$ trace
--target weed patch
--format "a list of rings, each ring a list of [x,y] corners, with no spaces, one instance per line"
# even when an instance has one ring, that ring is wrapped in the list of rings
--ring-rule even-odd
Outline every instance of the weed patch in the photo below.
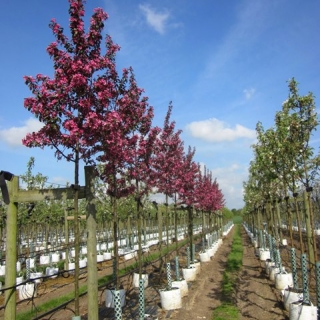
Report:
[[[242,241],[240,231],[240,225],[235,225],[236,230],[235,231],[232,245],[231,250],[228,256],[225,272],[224,271],[221,292],[222,290],[222,304],[213,311],[212,319],[219,320],[229,320],[238,318],[238,311],[237,307],[233,303],[233,295],[235,283],[239,272],[242,266],[242,262],[243,252]]]

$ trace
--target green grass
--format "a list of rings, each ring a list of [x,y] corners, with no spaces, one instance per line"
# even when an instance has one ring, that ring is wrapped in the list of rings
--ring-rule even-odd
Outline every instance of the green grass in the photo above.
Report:
[[[69,293],[46,302],[38,306],[37,304],[37,310],[29,311],[17,314],[16,319],[17,320],[30,320],[34,317],[38,315],[54,308],[74,298],[74,292]],[[84,285],[79,288],[79,293],[80,295],[85,292],[86,292],[88,286]]]
[[[243,252],[242,241],[240,231],[240,225],[236,225],[235,228],[236,228],[232,245],[231,250],[228,256],[226,268],[223,275],[222,288],[221,287],[222,295],[222,304],[214,310],[212,315],[212,319],[217,320],[230,320],[237,319],[239,314],[237,307],[233,303],[233,294],[237,277],[240,270],[242,266],[242,260]]]
[[[229,304],[222,304],[214,310],[214,314],[212,318],[212,319],[217,320],[233,320],[237,319],[239,315],[237,307],[234,306]]]
[[[236,224],[241,224],[243,221],[242,216],[238,215],[236,216],[234,216],[233,219],[233,223]]]

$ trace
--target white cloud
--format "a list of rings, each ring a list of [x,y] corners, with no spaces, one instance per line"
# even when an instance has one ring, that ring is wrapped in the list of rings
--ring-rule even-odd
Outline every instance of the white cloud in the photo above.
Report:
[[[227,167],[219,167],[214,169],[206,168],[211,171],[213,179],[217,179],[218,185],[224,196],[225,202],[225,206],[230,210],[234,208],[240,209],[244,206],[243,197],[243,181],[246,181],[248,176],[248,169],[246,166],[242,166],[236,163],[234,163]],[[158,193],[156,193],[149,196],[150,201],[155,201],[158,203],[165,203],[165,195]],[[203,173],[205,167],[204,163],[200,163],[201,169]],[[169,199],[170,204],[173,199]]]
[[[194,137],[211,142],[233,141],[240,138],[245,138],[254,139],[256,136],[255,130],[249,129],[239,124],[232,128],[226,123],[215,118],[211,118],[206,120],[200,121],[196,121],[189,123],[186,127],[187,131]]]
[[[37,120],[33,118],[30,118],[24,122],[26,123],[20,127],[12,127],[8,129],[6,129],[0,130],[0,141],[4,141],[7,144],[12,147],[22,146],[22,140],[26,135],[27,133],[34,132],[38,131],[44,125]]]
[[[226,207],[230,209],[234,208],[239,209],[243,207],[243,181],[247,181],[248,172],[247,167],[240,166],[237,162],[228,167],[224,167],[216,168],[211,170],[213,177],[217,178],[217,181],[226,201]]]
[[[53,176],[55,177],[51,178],[49,183],[56,184],[54,185],[66,186],[67,182],[70,186],[72,179],[71,181],[66,178],[67,177],[57,176]]]
[[[161,13],[157,12],[154,10],[148,5],[139,5],[140,10],[143,12],[146,18],[148,24],[153,28],[159,33],[164,35],[166,25],[165,25],[170,15],[168,12]]]
[[[243,90],[243,92],[245,96],[246,100],[250,100],[252,98],[256,91],[254,88],[251,88]]]

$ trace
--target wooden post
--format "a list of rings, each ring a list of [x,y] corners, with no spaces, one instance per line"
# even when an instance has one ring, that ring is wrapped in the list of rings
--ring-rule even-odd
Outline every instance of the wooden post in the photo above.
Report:
[[[80,273],[79,266],[79,251],[80,247],[79,242],[79,222],[78,201],[79,197],[78,192],[78,185],[76,184],[74,192],[74,235],[75,241],[74,239],[75,255],[75,262],[74,279],[75,277],[74,285],[75,295],[74,299],[75,303],[75,316],[80,316],[80,307],[79,294],[80,296],[79,289],[79,277]]]
[[[279,201],[278,200],[275,204],[276,208],[276,215],[278,223],[278,230],[281,243],[282,243],[283,236],[282,229],[282,223],[280,209],[279,205]]]
[[[98,312],[98,290],[97,267],[97,252],[96,245],[97,247],[96,232],[97,225],[96,218],[96,210],[94,194],[94,183],[93,178],[94,176],[93,167],[87,166],[85,168],[86,198],[87,198],[87,248],[88,252],[87,259],[87,264],[88,278],[87,282],[88,288],[88,319],[93,320],[98,320],[99,317]]]
[[[168,195],[166,195],[165,210],[165,228],[166,240],[166,244],[167,252],[169,252],[169,224],[168,207]],[[165,255],[165,265],[168,261],[168,255]]]
[[[298,228],[300,244],[300,247],[301,253],[304,253],[305,251],[304,245],[302,232],[302,228],[301,217],[299,208],[298,203],[298,198],[297,200],[298,194],[299,193],[294,193],[293,195],[294,199],[294,203],[296,215],[296,217]]]
[[[273,222],[271,208],[271,202],[268,198],[265,208],[265,212],[267,220],[267,229],[268,233],[273,235],[274,236],[275,236],[273,230]]]
[[[286,206],[287,222],[287,227],[289,231],[290,240],[290,244],[292,248],[294,245],[293,238],[292,221],[292,214],[291,207],[289,203],[289,196],[286,196],[285,199]]]
[[[10,202],[8,205],[7,218],[6,248],[6,262],[5,283],[6,288],[12,288],[5,291],[5,305],[4,320],[9,320],[16,319],[16,274],[17,252],[17,226],[18,204],[15,200],[18,193],[19,187],[19,182],[18,177],[13,177],[12,181],[7,183],[9,192]]]
[[[212,212],[210,212],[208,213],[209,217],[209,219],[208,226],[209,224],[208,232],[211,233],[213,229],[212,226]],[[215,216],[215,218],[214,220],[218,221],[217,220],[217,216]]]
[[[16,319],[16,274],[17,252],[17,226],[18,204],[22,202],[28,203],[46,200],[53,200],[74,199],[74,190],[70,188],[64,188],[33,190],[19,190],[19,178],[14,176],[12,182],[7,182],[8,186],[10,202],[8,206],[6,232],[6,270],[5,279],[6,287],[13,288],[5,291],[5,301],[4,320],[9,320]],[[77,199],[85,198],[85,187],[79,187],[77,191],[78,195]]]
[[[143,279],[142,278],[142,267],[143,263],[142,258],[142,220],[141,208],[140,203],[140,199],[138,199],[136,203],[137,209],[137,218],[138,236],[138,262],[139,280]],[[138,187],[138,182],[137,185]]]
[[[190,252],[192,252],[193,248],[193,207],[189,206],[188,206],[187,210],[188,214],[188,230],[189,242]]]
[[[68,210],[66,207],[64,210],[64,219],[65,237],[66,253],[66,257],[64,267],[65,270],[68,270],[69,258],[69,232],[68,215]]]
[[[256,229],[260,230],[264,229],[263,228],[262,219],[263,221],[262,215],[262,211],[263,209],[260,205],[257,209],[257,223],[255,225]]]
[[[132,248],[134,244],[132,242],[132,233],[131,216],[129,216],[133,213],[129,212],[127,218],[127,228],[126,226],[127,234],[128,242],[130,249]]]
[[[318,261],[318,256],[317,251],[318,253],[317,246],[316,236],[315,229],[315,222],[314,215],[313,204],[311,199],[311,195],[312,187],[311,189],[310,187],[306,189],[307,193],[309,208],[311,224],[311,228],[313,236],[313,241],[312,239],[314,252],[315,261]]]
[[[273,199],[270,206],[271,210],[272,221],[274,233],[274,236],[277,242],[280,238],[278,226],[279,225],[277,213],[276,208],[277,201]]]
[[[114,251],[114,268],[115,284],[115,290],[119,290],[120,285],[119,284],[119,263],[118,244],[118,223],[119,221],[117,211],[117,201],[116,197],[111,197],[112,206],[113,218],[113,239],[114,245],[113,243]]]
[[[163,237],[162,238],[163,229],[163,223],[162,210],[157,208],[158,222],[159,238],[159,242],[161,248]]]
[[[204,211],[202,210],[201,209],[202,224],[202,233],[203,235],[202,234],[203,238],[206,232],[205,217]]]

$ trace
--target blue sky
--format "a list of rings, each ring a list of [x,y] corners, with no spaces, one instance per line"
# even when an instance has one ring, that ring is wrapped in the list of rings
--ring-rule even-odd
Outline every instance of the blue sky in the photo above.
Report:
[[[110,15],[104,30],[122,47],[117,57],[117,68],[132,66],[139,86],[144,88],[150,103],[155,109],[154,125],[162,125],[170,100],[174,104],[172,119],[176,121],[176,127],[183,130],[182,138],[186,147],[190,145],[196,148],[195,160],[206,165],[217,179],[225,195],[227,208],[242,208],[242,182],[246,180],[248,167],[253,156],[250,145],[254,144],[256,123],[261,120],[266,129],[273,125],[274,116],[288,95],[287,80],[294,76],[299,84],[300,94],[314,93],[319,109],[320,83],[320,2],[316,0],[232,0],[228,1],[188,0],[137,1],[127,0],[90,0],[86,5],[86,20],[91,16],[93,8],[101,7]],[[50,182],[64,184],[73,181],[73,164],[55,160],[52,150],[29,149],[21,145],[21,140],[25,134],[39,128],[39,124],[23,106],[23,100],[31,95],[23,80],[24,75],[46,74],[52,77],[53,67],[45,48],[55,39],[47,25],[52,17],[68,30],[68,0],[47,1],[39,0],[1,1],[0,8],[1,45],[0,56],[1,75],[0,80],[0,96],[1,100],[0,131],[1,170],[6,170],[18,175],[25,173],[28,160],[31,156],[35,157],[35,173],[39,172],[48,177]],[[317,132],[312,139],[312,146],[318,151],[320,136]]]

